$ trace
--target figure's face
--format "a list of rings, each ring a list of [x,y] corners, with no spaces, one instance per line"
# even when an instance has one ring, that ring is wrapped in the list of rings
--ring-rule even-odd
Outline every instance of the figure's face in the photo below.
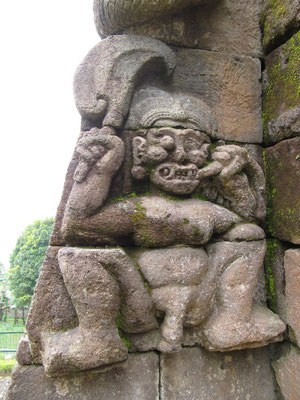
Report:
[[[174,194],[189,194],[193,192],[199,184],[198,171],[206,162],[209,152],[209,145],[205,134],[191,129],[155,128],[147,132],[146,138],[138,136],[133,139],[133,152],[135,166],[139,165],[145,167],[150,170],[150,178],[151,182],[164,191]]]

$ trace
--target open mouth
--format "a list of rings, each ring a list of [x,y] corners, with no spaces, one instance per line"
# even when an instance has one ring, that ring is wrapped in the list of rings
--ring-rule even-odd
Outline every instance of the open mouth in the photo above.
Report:
[[[176,164],[163,164],[158,168],[157,172],[160,177],[167,180],[173,180],[188,181],[192,181],[197,179],[197,175],[198,169],[195,165],[191,164],[185,166],[181,166]]]
[[[195,190],[199,183],[198,174],[198,167],[194,164],[183,165],[179,165],[175,163],[166,163],[159,166],[151,172],[150,177],[151,182],[161,189],[167,192],[180,195],[184,195],[192,193]]]

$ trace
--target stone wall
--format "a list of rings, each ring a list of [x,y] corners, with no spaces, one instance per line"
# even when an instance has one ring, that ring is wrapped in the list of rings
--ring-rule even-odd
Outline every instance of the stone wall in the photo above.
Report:
[[[94,0],[96,27],[103,40],[90,51],[75,74],[75,101],[82,118],[82,131],[69,169],[51,240],[35,292],[27,324],[27,336],[19,343],[18,364],[6,400],[105,400],[283,400],[298,400],[300,396],[300,322],[300,183],[299,26],[299,4],[293,0],[240,0],[164,0],[158,1]],[[265,252],[266,284],[263,269]],[[265,187],[264,166],[267,183],[267,196]]]
[[[266,270],[269,304],[274,311],[278,313],[288,326],[288,332],[285,343],[277,347],[273,366],[284,400],[295,400],[300,398],[300,376],[299,372],[300,354],[300,330],[299,321],[300,299],[300,185],[300,53],[300,9],[298,1],[290,0],[266,0],[262,14],[263,40],[265,55],[265,68],[263,72],[263,115],[265,154],[265,162],[267,182],[268,202],[267,216],[268,244],[267,258],[265,264]]]

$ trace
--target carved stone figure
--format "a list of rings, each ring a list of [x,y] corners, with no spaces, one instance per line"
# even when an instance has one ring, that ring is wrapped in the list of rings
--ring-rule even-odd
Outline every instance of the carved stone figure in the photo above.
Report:
[[[68,306],[70,316],[59,315],[55,323],[55,308],[50,304],[42,317],[38,311],[39,285],[27,324],[32,362],[42,362],[48,375],[56,375],[96,368],[124,361],[127,356],[127,349],[120,336],[148,338],[147,349],[156,349],[165,353],[179,351],[184,343],[186,332],[194,332],[197,343],[212,351],[225,351],[262,346],[281,339],[285,326],[279,318],[255,299],[255,292],[262,267],[266,248],[264,230],[257,225],[265,216],[265,187],[263,171],[244,146],[217,141],[217,123],[211,108],[195,94],[171,90],[169,84],[176,65],[176,54],[167,46],[156,40],[134,36],[117,36],[108,38],[93,49],[78,70],[75,79],[75,94],[77,105],[83,119],[83,130],[78,141],[75,154],[76,165],[67,201],[61,217],[60,234],[67,247],[57,248],[50,264],[59,263],[55,273],[63,278],[57,283],[61,288],[59,296]],[[47,281],[42,272],[39,284]]]
[[[154,0],[149,0],[145,1],[141,0],[94,0],[94,4],[95,22],[99,33],[101,37],[119,32],[123,28],[148,21],[162,15],[171,14],[180,11],[185,8],[198,5],[205,5],[212,2],[212,0],[161,0],[158,2]]]

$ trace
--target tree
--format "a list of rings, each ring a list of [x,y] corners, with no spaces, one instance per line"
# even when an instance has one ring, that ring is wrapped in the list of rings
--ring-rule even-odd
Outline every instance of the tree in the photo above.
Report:
[[[43,260],[45,256],[54,222],[53,218],[48,218],[42,221],[36,221],[32,224],[28,226],[18,239],[16,246],[10,258],[10,266],[9,277],[10,287],[16,306],[19,307],[27,305],[29,306]]]

